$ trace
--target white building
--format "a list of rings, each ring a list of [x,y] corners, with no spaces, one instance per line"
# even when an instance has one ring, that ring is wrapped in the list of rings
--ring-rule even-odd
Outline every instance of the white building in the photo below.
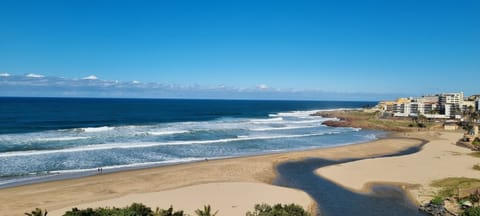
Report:
[[[456,116],[461,115],[461,104],[462,104],[464,100],[464,96],[463,92],[459,92],[461,93],[443,93],[439,95],[439,101],[440,109],[441,113],[447,116],[454,117],[458,117]]]
[[[480,109],[480,98],[475,101],[476,107],[476,111],[479,111]]]

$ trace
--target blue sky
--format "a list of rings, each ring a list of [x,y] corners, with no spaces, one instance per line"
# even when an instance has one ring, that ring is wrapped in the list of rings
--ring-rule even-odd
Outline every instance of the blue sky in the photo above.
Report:
[[[468,94],[480,93],[478,76],[480,72],[480,1],[423,1],[413,0],[391,1],[229,1],[88,1],[36,1],[2,0],[0,4],[0,76],[0,96],[97,96],[100,90],[102,96],[129,97],[188,97],[345,99],[377,99],[461,90]],[[96,81],[80,79],[91,75],[98,77]],[[46,76],[24,78],[29,73]],[[143,90],[129,84],[143,84]],[[172,94],[163,93],[167,85]],[[61,88],[58,80],[63,80]]]

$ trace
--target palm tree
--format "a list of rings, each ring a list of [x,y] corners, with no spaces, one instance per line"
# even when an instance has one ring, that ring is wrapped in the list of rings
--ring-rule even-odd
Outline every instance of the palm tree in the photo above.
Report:
[[[157,208],[153,215],[156,216],[185,216],[184,212],[182,211],[175,211],[173,210],[173,206],[169,206],[171,207],[167,210]]]
[[[199,209],[195,210],[196,215],[199,216],[216,216],[218,212],[218,210],[213,213],[211,213],[212,209],[211,211],[211,206],[209,205],[205,205],[204,208],[204,210]]]
[[[29,213],[24,213],[25,215],[30,216],[47,216],[48,213],[47,210],[42,211],[42,209],[38,208],[37,208]]]

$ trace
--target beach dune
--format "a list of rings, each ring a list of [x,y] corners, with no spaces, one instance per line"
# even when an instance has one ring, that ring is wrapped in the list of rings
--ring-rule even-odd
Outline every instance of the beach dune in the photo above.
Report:
[[[203,205],[210,204],[213,210],[219,210],[219,215],[244,216],[246,212],[253,211],[255,204],[266,203],[272,205],[279,203],[287,204],[294,203],[301,205],[306,209],[312,209],[315,205],[313,201],[307,194],[302,191],[259,183],[232,182],[230,183],[213,183],[196,185],[158,192],[135,194],[131,194],[116,198],[62,208],[49,213],[49,215],[56,216],[60,216],[73,207],[77,207],[81,209],[90,207],[94,208],[99,207],[123,207],[131,204],[133,201],[142,203],[155,209],[156,206],[167,210],[171,204],[175,210],[183,210],[190,215],[194,215],[196,209],[203,209]]]

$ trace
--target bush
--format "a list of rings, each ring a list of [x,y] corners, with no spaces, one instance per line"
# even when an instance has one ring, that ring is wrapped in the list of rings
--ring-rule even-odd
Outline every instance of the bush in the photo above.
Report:
[[[479,145],[480,143],[480,138],[476,137],[472,143],[474,145]]]
[[[294,204],[286,205],[277,204],[273,206],[273,207],[267,204],[258,204],[254,206],[256,207],[254,212],[248,212],[247,211],[246,216],[310,216],[310,214],[303,209],[303,207]]]
[[[99,208],[95,209],[89,208],[81,210],[77,208],[73,208],[71,211],[67,211],[64,215],[65,216],[152,216],[154,215],[152,210],[148,207],[143,204],[139,203],[133,203],[133,204],[124,208]]]
[[[99,208],[94,209],[92,208],[83,209],[73,208],[65,213],[64,216],[186,216],[183,211],[174,211],[172,205],[168,210],[156,208],[155,211],[141,203],[133,203],[132,205],[122,208],[113,207]],[[257,204],[254,211],[245,213],[248,216],[310,216],[310,213],[304,210],[302,206],[293,204],[285,205],[277,204],[273,206],[266,204]],[[215,216],[218,211],[212,212],[210,205],[206,205],[203,210],[199,209],[194,212],[198,215],[207,216]],[[25,213],[26,215],[39,216],[45,216],[47,212],[43,214],[42,210],[37,208],[30,213]]]
[[[430,202],[431,204],[438,205],[443,205],[444,201],[442,197],[437,196],[433,198]]]
[[[157,208],[155,213],[154,216],[183,216],[185,215],[183,211],[174,211],[172,206],[170,206],[170,208],[166,210]]]
[[[473,208],[469,208],[464,211],[461,215],[462,216],[480,216],[480,207],[471,207]]]

